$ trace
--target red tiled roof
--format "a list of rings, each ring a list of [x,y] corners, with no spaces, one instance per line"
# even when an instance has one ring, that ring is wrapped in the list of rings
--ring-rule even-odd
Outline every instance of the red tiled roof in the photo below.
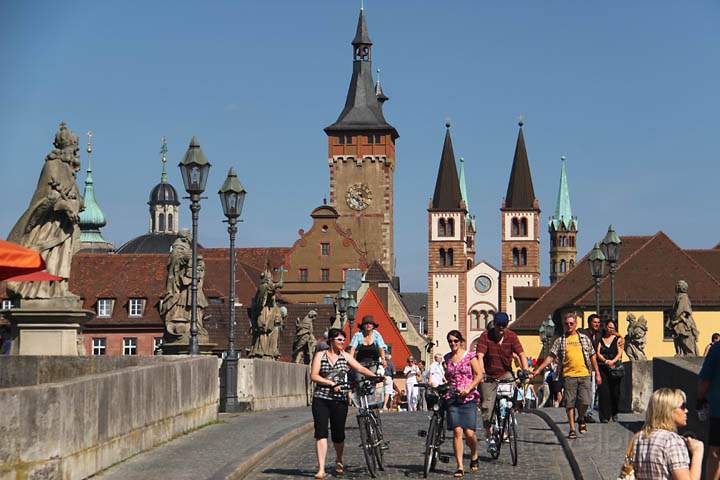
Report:
[[[697,249],[685,250],[693,259],[718,280],[720,280],[720,249],[716,247],[713,249]]]
[[[388,275],[380,263],[376,260],[371,263],[371,264],[366,272],[364,277],[364,281],[372,283],[389,283],[390,279]]]
[[[527,287],[515,287],[513,290],[513,295],[515,299],[538,299],[551,287],[547,286],[533,286]]]
[[[594,283],[587,260],[589,253],[576,263],[575,268],[571,269],[568,274],[551,286],[547,290],[538,300],[528,307],[512,325],[513,330],[536,330],[542,322],[559,308],[570,305],[587,291],[592,288]],[[647,236],[621,236],[622,244],[621,253],[626,259],[654,237]]]

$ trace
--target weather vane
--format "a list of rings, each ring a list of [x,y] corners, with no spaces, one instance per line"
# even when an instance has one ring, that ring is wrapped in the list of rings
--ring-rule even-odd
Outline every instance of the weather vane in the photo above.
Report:
[[[161,180],[163,183],[167,183],[167,174],[166,170],[167,158],[167,151],[168,153],[166,137],[164,135],[161,139],[161,150],[160,150],[162,166],[162,171]]]
[[[91,155],[93,150],[93,146],[92,141],[93,133],[91,130],[86,133],[86,135],[88,138],[87,144],[86,151],[88,154],[88,171],[91,171]]]
[[[519,117],[519,121],[518,123],[521,128],[524,124],[524,118],[525,118],[523,113],[520,113]]]

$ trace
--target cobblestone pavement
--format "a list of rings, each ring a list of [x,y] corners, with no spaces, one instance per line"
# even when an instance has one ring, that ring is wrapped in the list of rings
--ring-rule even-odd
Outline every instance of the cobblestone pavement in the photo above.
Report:
[[[498,460],[493,460],[486,454],[484,439],[480,443],[480,471],[476,474],[469,473],[469,451],[465,448],[465,459],[466,478],[494,475],[515,479],[573,479],[572,473],[557,438],[543,420],[533,414],[520,414],[518,418],[518,436],[519,458],[517,467],[512,466],[507,445],[504,445]],[[418,430],[426,429],[429,421],[427,412],[402,412],[382,414],[383,428],[390,445],[385,454],[386,471],[380,473],[379,478],[422,478],[424,439],[417,437]],[[313,437],[311,432],[259,464],[246,478],[255,480],[312,478],[316,470],[316,462]],[[349,413],[347,421],[345,459],[346,468],[344,478],[352,479],[369,478],[359,444],[359,433],[354,413]],[[450,456],[450,463],[438,463],[438,470],[429,478],[451,478],[455,468],[451,437],[441,447],[441,454]],[[331,446],[328,455],[328,467],[334,459],[334,452]],[[478,431],[480,437],[484,436]]]

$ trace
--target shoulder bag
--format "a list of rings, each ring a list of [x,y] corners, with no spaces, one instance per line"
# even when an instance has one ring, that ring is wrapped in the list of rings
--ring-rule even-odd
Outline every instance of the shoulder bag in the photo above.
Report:
[[[635,445],[640,433],[633,435],[628,445],[626,452],[625,460],[622,466],[617,480],[635,480],[635,475],[633,463],[633,456]]]

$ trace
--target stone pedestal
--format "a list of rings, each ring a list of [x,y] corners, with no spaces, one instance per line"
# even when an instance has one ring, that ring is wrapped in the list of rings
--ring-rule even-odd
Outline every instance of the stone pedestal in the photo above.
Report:
[[[71,310],[32,308],[18,308],[5,311],[4,315],[12,325],[12,346],[11,353],[17,355],[61,355],[76,356],[85,354],[81,334],[83,324],[96,314],[90,310],[77,309]]]
[[[185,343],[174,343],[172,344],[163,344],[161,348],[162,355],[190,355],[189,344]],[[217,347],[217,344],[213,343],[199,343],[198,346],[199,353],[202,355],[212,355]]]

